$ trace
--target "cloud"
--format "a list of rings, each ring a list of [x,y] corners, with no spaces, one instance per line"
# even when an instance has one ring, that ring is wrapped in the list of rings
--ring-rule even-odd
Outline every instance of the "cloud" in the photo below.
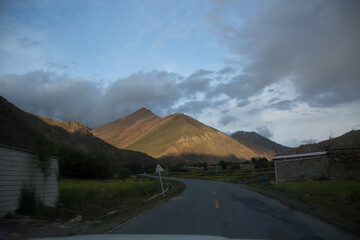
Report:
[[[232,74],[236,72],[237,70],[236,68],[232,67],[226,67],[222,69],[218,71],[217,70],[217,74],[223,75]]]
[[[38,71],[22,75],[5,75],[0,78],[1,91],[0,94],[24,110],[32,113],[50,117],[55,119],[68,120],[77,120],[81,121],[85,124],[89,124],[93,123],[95,111],[98,107],[100,103],[101,92],[94,84],[83,78],[71,78],[61,75],[57,75],[49,72]]]
[[[234,116],[228,115],[224,115],[220,118],[219,123],[222,124],[224,126],[225,126],[233,122],[237,122],[239,120]]]
[[[114,83],[107,87],[103,102],[103,111],[105,111],[107,117],[103,121],[109,121],[131,113],[142,107],[148,108],[156,112],[161,112],[165,109],[170,108],[174,102],[178,100],[181,95],[179,87],[177,84],[176,80],[179,76],[173,73],[153,71],[148,73],[140,72],[129,76],[125,78],[120,78]]]
[[[256,131],[258,134],[267,138],[271,138],[273,135],[273,134],[269,129],[267,126],[259,126],[261,127],[257,127],[256,130]]]
[[[193,115],[200,113],[207,108],[215,108],[224,104],[229,100],[225,99],[198,99],[197,93],[205,90],[208,83],[211,79],[201,78],[212,73],[209,71],[200,70],[187,77],[176,74],[163,71],[141,72],[136,73],[124,78],[119,78],[114,82],[106,86],[91,81],[85,78],[72,78],[66,75],[60,75],[53,72],[40,71],[36,71],[21,75],[5,75],[0,78],[0,94],[22,109],[31,113],[45,116],[56,119],[72,121],[76,120],[93,128],[127,115],[142,107],[146,107],[159,114],[164,113],[181,112]],[[178,107],[172,107],[177,103]]]
[[[229,100],[227,99],[215,100],[209,99],[205,99],[207,100],[195,100],[187,102],[181,105],[176,108],[169,109],[168,113],[178,112],[187,113],[192,115],[196,115],[201,113],[205,110],[209,108],[217,108],[220,106],[227,104]],[[228,109],[223,110],[228,112]]]
[[[274,103],[272,103],[267,107],[269,108],[273,108],[277,110],[290,110],[298,105],[297,104],[295,101],[287,100],[280,100],[282,101],[278,101]]]
[[[209,76],[214,72],[210,71],[201,69],[192,74],[179,84],[179,87],[188,94],[189,94],[201,91],[206,91],[209,86],[209,85],[212,80]]]
[[[263,4],[245,24],[234,25],[226,21],[225,12],[226,7],[214,8],[211,22],[217,31],[219,38],[219,43],[226,47],[235,55],[244,61],[242,73],[227,84],[221,84],[214,90],[212,94],[225,94],[231,98],[244,99],[257,94],[266,87],[283,79],[291,77],[299,96],[298,100],[317,107],[326,107],[360,100],[358,92],[360,88],[360,49],[358,45],[360,37],[360,1],[301,1],[291,2],[279,0]],[[236,0],[227,4],[237,4]]]
[[[316,143],[319,141],[316,139],[305,139],[307,140],[302,140],[301,143],[302,144],[306,145],[304,144],[311,144]]]

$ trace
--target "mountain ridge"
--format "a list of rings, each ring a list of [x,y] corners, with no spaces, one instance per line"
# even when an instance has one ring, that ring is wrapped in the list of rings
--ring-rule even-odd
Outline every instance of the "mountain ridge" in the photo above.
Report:
[[[301,152],[305,152],[320,151],[325,150],[328,148],[345,148],[360,147],[360,130],[351,130],[343,135],[316,143],[300,145],[299,147],[295,148],[290,152],[292,153]]]
[[[255,132],[237,131],[235,133],[231,134],[231,138],[232,137],[238,141],[246,146],[253,146],[254,143],[255,145],[263,150],[268,149],[266,150],[270,150],[274,152],[276,151],[280,153],[287,153],[292,149],[289,147],[287,147],[277,143]]]
[[[104,153],[115,165],[123,165],[134,161],[138,161],[146,164],[147,162],[155,163],[154,159],[147,155],[139,152],[119,149],[107,143],[93,135],[90,129],[77,122],[63,122],[44,117],[39,117],[26,112],[20,109],[1,96],[0,97],[0,144],[21,148],[28,150],[36,151],[36,138],[40,135],[44,135],[51,143],[59,145],[67,145],[79,150],[86,152],[93,152],[95,151]]]
[[[119,119],[93,130],[94,135],[99,137],[117,147],[121,146],[127,149],[144,152],[159,160],[168,159],[178,159],[175,161],[191,161],[195,163],[205,161],[209,163],[217,163],[221,158],[239,162],[249,160],[253,157],[266,157],[271,160],[272,156],[270,152],[265,152],[259,153],[250,149],[223,133],[192,118],[182,113],[177,113],[171,114],[162,118],[155,115],[149,118],[145,121],[138,119],[135,121],[129,121],[134,117],[134,113],[124,118]],[[123,123],[129,124],[126,131],[118,131],[124,128]],[[110,129],[115,126],[114,122],[118,124],[118,129]],[[199,156],[207,156],[206,158]]]

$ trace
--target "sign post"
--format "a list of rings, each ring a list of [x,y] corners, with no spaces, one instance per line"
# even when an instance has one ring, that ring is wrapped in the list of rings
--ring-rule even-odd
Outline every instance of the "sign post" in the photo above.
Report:
[[[158,163],[155,171],[155,175],[157,173],[159,173],[160,182],[163,196],[165,196],[163,186],[161,175],[161,172],[165,171],[164,170]]]

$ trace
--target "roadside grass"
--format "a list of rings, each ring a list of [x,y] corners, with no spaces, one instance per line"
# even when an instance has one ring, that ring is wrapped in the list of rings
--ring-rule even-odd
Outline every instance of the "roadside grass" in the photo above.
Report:
[[[82,180],[62,179],[59,183],[59,202],[55,208],[44,207],[40,207],[36,217],[40,219],[45,219],[51,221],[59,220],[62,221],[69,221],[77,216],[81,216],[81,221],[95,221],[97,224],[108,223],[136,213],[157,204],[159,201],[163,201],[164,197],[160,196],[150,201],[146,200],[162,191],[158,180],[152,179],[148,179],[132,181],[110,181]],[[170,181],[164,181],[165,187],[169,185],[169,190],[166,194],[166,198],[170,198],[183,190],[185,186],[181,183]]]
[[[291,206],[321,217],[344,228],[352,231],[359,232],[360,226],[360,180],[324,181],[294,182],[274,183],[274,169],[268,168],[264,169],[258,169],[248,170],[232,169],[222,170],[217,173],[209,171],[207,172],[174,172],[169,175],[172,177],[202,179],[227,182],[233,183],[240,182],[243,186],[258,190],[262,193],[276,198]],[[268,181],[261,182],[262,176],[268,176]]]
[[[343,180],[341,181],[322,181],[300,182],[270,183],[255,183],[249,184],[249,186],[262,190],[278,198],[292,201],[298,204],[306,210],[311,212],[339,225],[351,230],[360,229],[360,180]]]
[[[191,178],[209,180],[228,182],[235,182],[239,180],[244,180],[253,181],[257,182],[260,178],[265,177],[270,180],[275,178],[274,172],[274,168],[261,168],[257,169],[246,170],[236,169],[229,169],[221,170],[217,172],[213,170],[200,172],[171,172],[169,176],[174,177],[187,178]]]

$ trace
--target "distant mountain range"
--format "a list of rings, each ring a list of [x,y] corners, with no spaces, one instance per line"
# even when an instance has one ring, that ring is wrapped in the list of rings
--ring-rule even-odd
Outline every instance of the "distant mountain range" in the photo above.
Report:
[[[246,146],[225,134],[198,121],[186,115],[177,113],[162,118],[154,114],[148,109],[142,108],[126,117],[117,120],[95,129],[91,131],[94,135],[117,147],[132,150],[144,152],[157,159],[173,163],[178,162],[185,162],[196,163],[200,162],[217,163],[221,160],[239,162],[249,160],[253,157],[265,157],[269,159],[273,158],[273,151],[266,149],[259,151],[255,148]]]
[[[248,148],[257,149],[257,151],[261,152],[262,151],[269,151],[281,153],[287,153],[292,149],[272,141],[254,132],[238,131],[234,133],[230,136],[232,137],[242,144],[248,147]]]
[[[36,116],[23,111],[13,105],[4,98],[0,96],[0,144],[36,151],[36,139],[41,133],[50,141],[55,144],[62,145],[62,144],[70,146],[76,149],[88,152],[101,152],[108,156],[111,161],[116,165],[120,165],[136,161],[143,163],[155,163],[155,159],[143,153],[134,151],[120,149],[113,146],[94,136],[90,130],[90,129],[77,122],[62,122],[39,116]]]
[[[302,145],[298,147],[293,149],[291,152],[307,152],[325,150],[328,148],[343,148],[360,147],[360,130],[353,130],[349,132],[342,135],[338,137],[329,139],[318,143]]]
[[[144,163],[155,163],[155,158],[161,162],[167,162],[171,164],[182,163],[193,163],[206,162],[210,164],[216,164],[221,160],[237,162],[241,162],[255,158],[265,157],[270,160],[274,157],[274,150],[284,153],[290,149],[252,132],[236,132],[231,137],[192,118],[186,115],[178,113],[162,117],[156,115],[147,109],[143,108],[127,116],[92,130],[75,121],[71,122],[63,122],[40,116],[36,116],[25,112],[16,107],[5,99],[0,96],[0,144],[3,144],[30,150],[36,150],[35,141],[36,137],[42,134],[53,143],[60,145],[64,144],[86,152],[104,152],[115,164],[124,164],[136,161]]]

